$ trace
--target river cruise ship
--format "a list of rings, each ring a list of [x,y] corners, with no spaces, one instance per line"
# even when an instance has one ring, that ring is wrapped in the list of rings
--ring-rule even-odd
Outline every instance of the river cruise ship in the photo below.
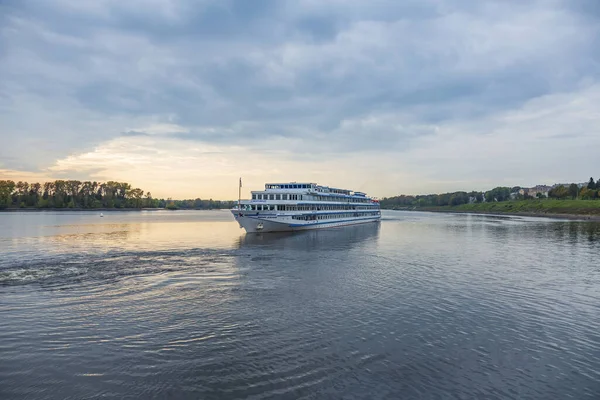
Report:
[[[265,184],[265,190],[251,192],[251,200],[238,200],[238,206],[231,211],[239,225],[249,233],[263,232],[294,231],[298,230],[319,229],[379,221],[381,217],[380,205],[378,200],[368,197],[365,193],[319,185],[314,183],[271,183]]]

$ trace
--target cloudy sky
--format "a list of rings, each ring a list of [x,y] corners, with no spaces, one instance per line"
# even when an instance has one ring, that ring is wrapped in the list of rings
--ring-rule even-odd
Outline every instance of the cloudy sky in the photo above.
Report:
[[[369,192],[376,196],[490,188],[496,186],[581,181],[600,174],[600,0],[369,0],[213,0],[95,0],[1,0],[0,5],[0,178],[35,180],[61,179],[124,180],[162,197],[237,198],[237,177],[243,176],[245,193],[270,181],[310,181]]]

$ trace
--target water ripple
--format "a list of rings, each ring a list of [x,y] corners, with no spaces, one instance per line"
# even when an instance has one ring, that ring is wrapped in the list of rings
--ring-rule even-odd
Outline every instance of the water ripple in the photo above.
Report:
[[[54,222],[44,229],[48,236],[2,236],[0,272],[0,398],[100,398],[147,397],[268,399],[273,398],[475,398],[498,399],[599,398],[600,382],[600,270],[591,260],[597,253],[600,229],[597,224],[518,218],[410,213],[387,213],[382,224],[300,234],[240,236],[228,216],[189,213],[190,221],[167,214],[156,218],[97,227],[95,222],[72,216],[64,226]]]

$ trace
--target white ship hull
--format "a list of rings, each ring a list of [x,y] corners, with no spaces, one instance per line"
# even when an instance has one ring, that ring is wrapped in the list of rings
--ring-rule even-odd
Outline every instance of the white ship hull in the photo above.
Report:
[[[278,232],[320,229],[375,222],[379,220],[381,215],[379,202],[369,197],[364,193],[318,185],[314,183],[290,183],[265,184],[265,190],[252,191],[252,198],[247,200],[239,200],[237,208],[231,210],[234,217],[241,227],[249,233],[262,232]]]
[[[255,216],[246,215],[240,216],[239,210],[233,208],[232,213],[235,219],[238,223],[240,227],[245,229],[247,233],[270,232],[300,231],[305,230],[320,229],[345,226],[376,222],[380,220],[380,216],[365,217],[322,221],[301,221],[293,220],[291,216],[271,217]]]

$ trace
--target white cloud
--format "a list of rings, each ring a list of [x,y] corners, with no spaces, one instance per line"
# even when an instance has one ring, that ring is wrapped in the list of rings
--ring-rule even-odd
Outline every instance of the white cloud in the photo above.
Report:
[[[127,128],[126,131],[142,132],[147,134],[154,135],[160,135],[180,133],[188,133],[189,129],[185,127],[176,124],[168,123],[157,123],[147,126],[143,127],[131,128]]]
[[[233,145],[214,145],[173,138],[167,135],[122,137],[104,142],[91,151],[62,158],[43,172],[44,178],[86,173],[93,180],[123,180],[150,191],[156,196],[187,198],[235,198],[237,177],[243,176],[245,191],[260,188],[266,181],[310,181],[362,190],[381,197],[404,193],[422,193],[474,189],[485,190],[497,185],[529,185],[577,180],[585,181],[597,166],[597,150],[600,146],[600,136],[596,131],[600,118],[596,105],[600,103],[600,85],[591,85],[576,92],[549,95],[530,101],[520,108],[496,115],[446,124],[440,127],[425,127],[431,131],[417,138],[405,152],[373,151],[348,153],[342,156],[333,148],[330,153],[314,154],[309,158],[296,151],[299,147],[310,146],[310,142],[297,141],[293,144],[285,139],[277,139],[266,148],[250,150],[245,147]],[[343,123],[342,129],[359,130],[384,129],[397,123],[387,115]],[[28,180],[35,179],[35,174],[29,174]],[[7,177],[18,175],[14,170]]]

